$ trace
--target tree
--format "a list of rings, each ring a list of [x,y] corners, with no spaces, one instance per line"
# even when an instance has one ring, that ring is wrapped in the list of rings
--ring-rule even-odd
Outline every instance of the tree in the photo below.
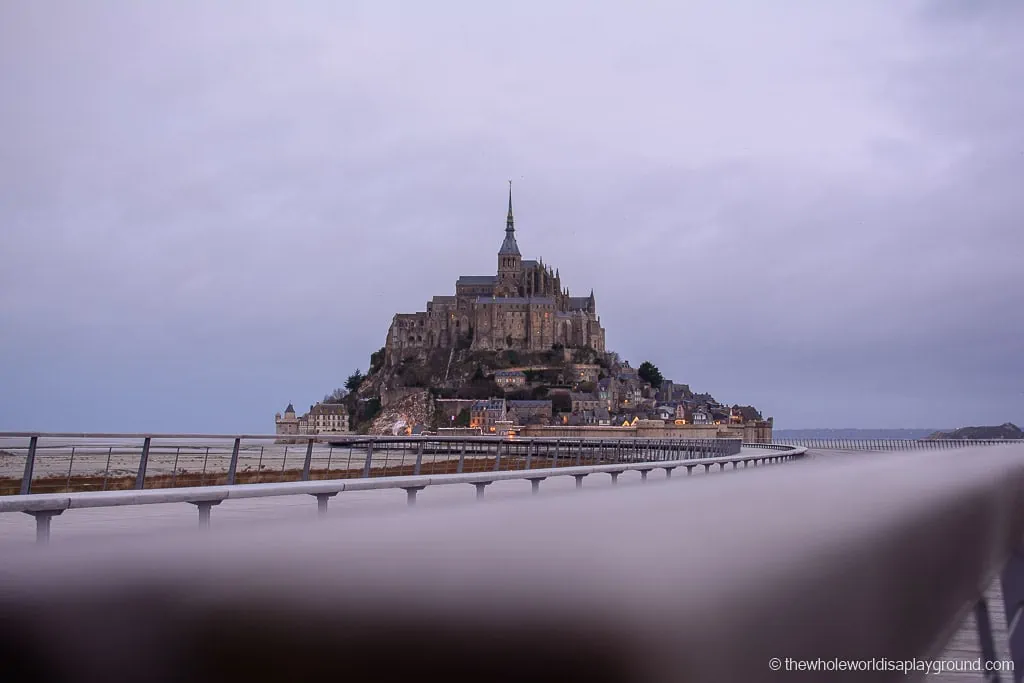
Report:
[[[345,388],[349,391],[353,392],[357,391],[359,387],[365,378],[365,377],[358,368],[355,372],[348,377],[345,383]]]
[[[638,374],[639,378],[649,383],[656,389],[661,385],[664,379],[660,371],[655,365],[648,361],[644,361],[638,368]]]
[[[344,388],[337,388],[329,394],[325,396],[322,402],[325,404],[340,404],[345,402],[345,399],[349,392]]]
[[[470,417],[471,419],[470,410],[463,408],[458,414],[455,419],[454,424],[455,427],[468,427],[470,423]]]
[[[502,396],[504,392],[493,380],[477,380],[464,385],[457,390],[457,398],[468,399],[483,400],[498,396]]]

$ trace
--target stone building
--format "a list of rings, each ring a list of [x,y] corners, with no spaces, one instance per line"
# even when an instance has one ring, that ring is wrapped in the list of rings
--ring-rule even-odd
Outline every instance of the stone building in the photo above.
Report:
[[[598,409],[600,406],[600,401],[598,397],[591,393],[571,392],[570,396],[572,408],[572,412],[591,411]]]
[[[486,434],[495,432],[496,426],[500,423],[507,421],[507,405],[504,398],[493,398],[475,402],[470,409],[470,428],[480,428]]]
[[[512,400],[507,402],[509,417],[517,424],[523,425],[530,424],[549,424],[553,413],[553,404],[551,400]]]
[[[308,423],[304,418],[300,421],[296,414],[293,404],[289,403],[286,408],[283,417],[281,413],[275,414],[275,420],[276,434],[281,435],[290,435],[302,433],[309,433],[306,431]],[[302,430],[300,433],[300,426]]]
[[[487,351],[513,350],[546,351],[558,344],[566,348],[590,347],[600,352],[605,352],[605,332],[600,323],[593,291],[587,297],[574,297],[562,283],[559,271],[539,260],[523,260],[516,240],[510,184],[509,203],[504,237],[497,254],[497,272],[493,275],[462,275],[455,282],[455,295],[435,295],[426,305],[426,312],[396,314],[387,334],[385,362],[394,366],[406,356],[425,350],[459,348]]]
[[[345,433],[349,433],[349,416],[347,408],[342,404],[328,404],[318,403],[310,407],[310,411],[304,415],[298,417],[293,406],[290,402],[283,413],[275,413],[275,421],[276,435],[307,435]]]
[[[597,383],[599,376],[600,366],[595,364],[570,364],[569,371],[571,381],[577,383]]]
[[[494,373],[494,380],[497,385],[506,389],[518,388],[526,385],[526,376],[524,372],[519,370],[500,370]]]

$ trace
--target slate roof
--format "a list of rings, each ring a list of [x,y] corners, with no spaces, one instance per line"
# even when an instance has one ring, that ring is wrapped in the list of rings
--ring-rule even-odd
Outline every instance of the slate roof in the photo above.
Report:
[[[551,400],[510,400],[509,403],[510,407],[536,408],[549,407],[553,404]]]
[[[310,412],[312,414],[347,414],[347,407],[343,404],[327,404],[319,403],[311,407]]]
[[[479,400],[472,404],[471,409],[474,410],[501,410],[503,401],[500,399],[492,399],[488,400]]]
[[[475,303],[492,303],[515,304],[534,304],[538,305],[549,304],[554,304],[554,298],[550,297],[487,297],[481,296],[476,298]]]
[[[506,234],[498,253],[500,255],[511,255],[520,256],[520,252],[516,242],[513,230],[506,230]]]
[[[474,276],[463,275],[457,279],[456,284],[469,285],[484,285],[495,284],[497,277],[496,275]]]
[[[569,308],[572,310],[585,310],[588,306],[590,301],[589,297],[569,297]]]

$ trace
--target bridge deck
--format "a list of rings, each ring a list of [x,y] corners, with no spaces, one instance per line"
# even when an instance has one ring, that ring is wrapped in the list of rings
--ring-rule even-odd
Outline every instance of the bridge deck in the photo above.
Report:
[[[185,504],[143,505],[132,509],[106,508],[75,510],[53,520],[53,543],[87,543],[91,540],[110,536],[196,533],[196,512],[193,506]],[[229,534],[234,530],[263,525],[315,524],[318,506],[310,496],[282,497],[228,501],[214,509],[209,534]],[[327,513],[329,517],[358,519],[385,515],[416,514],[405,504],[405,492],[400,490],[344,492],[332,500]],[[473,486],[431,486],[418,497],[417,507],[440,508],[479,506]],[[0,514],[0,548],[6,551],[16,547],[35,546],[35,522],[25,514]],[[943,658],[951,660],[979,659],[981,652],[974,616],[968,616],[943,653]],[[1009,659],[1006,622],[1000,588],[997,581],[987,592],[995,638],[997,659]],[[524,481],[497,482],[488,487],[485,501],[521,501],[527,504],[532,496],[529,484]],[[642,484],[639,473],[631,472],[619,477],[618,486],[684,486],[687,477],[679,472],[669,480],[653,474],[648,484]],[[541,496],[579,495],[572,477],[554,477],[543,482],[540,489]],[[929,681],[952,681],[985,680],[977,673],[949,673],[927,677]],[[812,451],[807,454],[821,458],[850,455],[857,457],[880,457],[872,452]],[[593,475],[584,479],[584,490],[611,487],[609,476]],[[696,468],[691,476],[742,476],[739,471],[703,473],[702,468]],[[1012,680],[1012,676],[1003,674],[1001,680]]]
[[[973,613],[967,616],[958,630],[951,639],[940,659],[949,661],[978,660],[982,655],[976,621]],[[1008,633],[1006,616],[1000,582],[996,579],[986,591],[995,644],[996,660],[1010,660]],[[959,683],[986,680],[983,675],[973,672],[961,672],[950,671],[927,676],[928,682],[943,683]],[[807,457],[838,457],[842,456],[863,457],[879,457],[885,454],[863,451],[832,449],[827,450],[816,449],[807,451]],[[999,676],[1001,681],[1013,681],[1012,675],[1004,673]]]

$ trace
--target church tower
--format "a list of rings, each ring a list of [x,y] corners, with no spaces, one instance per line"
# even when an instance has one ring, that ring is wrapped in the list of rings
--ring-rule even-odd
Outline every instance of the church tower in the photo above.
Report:
[[[511,180],[509,180],[509,201],[505,232],[505,236],[498,253],[498,270],[495,291],[496,296],[518,296],[519,294],[522,267],[521,266],[521,255],[515,237],[514,223],[512,203]]]

